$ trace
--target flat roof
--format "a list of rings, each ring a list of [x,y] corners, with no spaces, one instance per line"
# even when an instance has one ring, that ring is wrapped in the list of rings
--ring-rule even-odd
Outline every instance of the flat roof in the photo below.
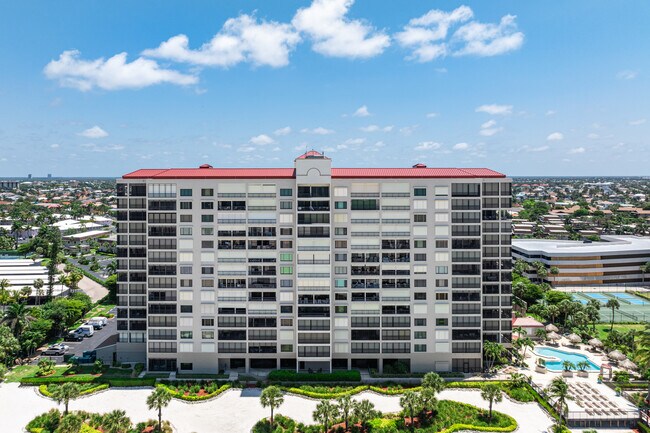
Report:
[[[180,168],[158,169],[142,169],[123,175],[122,179],[290,179],[295,178],[295,168],[217,168],[207,167],[205,168]],[[506,178],[504,174],[485,168],[441,168],[414,167],[410,168],[331,168],[331,177],[335,179],[354,178],[483,178]]]
[[[512,239],[512,248],[518,250],[526,252],[527,254],[536,253],[542,253],[553,256],[565,256],[595,254],[644,253],[650,255],[650,237],[629,236],[601,236],[602,242],[594,242],[586,243],[581,241],[559,240],[527,239]]]

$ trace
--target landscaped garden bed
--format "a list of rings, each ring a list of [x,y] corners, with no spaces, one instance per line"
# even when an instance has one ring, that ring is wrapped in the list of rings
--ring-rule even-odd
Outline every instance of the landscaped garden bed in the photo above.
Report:
[[[99,384],[90,382],[92,383],[85,383],[79,384],[80,396],[87,395],[110,388],[108,384]],[[39,392],[44,396],[49,397],[53,397],[59,387],[63,385],[60,384],[44,384],[39,386]]]
[[[134,425],[131,420],[127,417],[124,411],[117,410],[104,414],[91,413],[83,411],[72,411],[67,414],[65,414],[56,409],[51,410],[36,417],[27,424],[26,430],[31,433],[49,433],[57,431],[74,431],[82,433],[100,433],[110,431],[118,431],[128,433],[152,432],[159,423],[155,420],[149,420],[145,422],[141,422]],[[163,421],[162,426],[163,433],[172,433],[172,428],[168,421]],[[119,430],[109,430],[110,427],[114,428],[119,425]]]
[[[344,371],[339,371],[331,373],[299,373],[292,370],[274,370],[269,373],[268,378],[269,382],[361,382],[361,377],[360,372],[356,370]]]
[[[162,381],[155,386],[164,388],[175,398],[187,401],[199,401],[211,399],[219,395],[233,386],[228,383],[221,383],[214,381]]]

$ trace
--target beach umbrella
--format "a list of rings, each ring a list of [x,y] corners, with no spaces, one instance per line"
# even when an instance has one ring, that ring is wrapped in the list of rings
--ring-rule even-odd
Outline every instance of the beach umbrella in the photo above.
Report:
[[[638,367],[637,366],[635,363],[628,359],[625,360],[618,365],[621,367],[630,370],[637,370]]]
[[[559,330],[556,326],[552,324],[548,324],[545,328],[547,332],[558,332]]]
[[[603,344],[599,339],[595,338],[591,339],[588,342],[589,345],[595,348],[598,348],[603,346]]]
[[[551,333],[547,334],[547,339],[549,340],[556,341],[561,339],[561,336],[555,332],[549,332]]]
[[[578,335],[574,333],[573,333],[568,336],[568,340],[573,344],[577,344],[582,342],[582,338]]]
[[[608,356],[609,358],[617,361],[621,361],[627,358],[623,353],[618,350],[613,350],[615,351],[609,352]]]

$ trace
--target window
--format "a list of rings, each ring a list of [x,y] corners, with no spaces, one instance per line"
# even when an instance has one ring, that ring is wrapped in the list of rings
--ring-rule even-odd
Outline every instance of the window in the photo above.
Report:
[[[339,197],[347,197],[348,195],[348,188],[346,187],[338,187],[334,188],[334,196]]]
[[[214,339],[214,331],[210,330],[204,330],[200,333],[202,334],[202,339],[206,340],[209,339]]]
[[[335,254],[335,261],[347,261],[347,254]]]
[[[335,279],[335,287],[338,288],[346,288],[347,286],[347,280],[345,279]]]
[[[448,326],[448,319],[446,318],[437,318],[436,321],[436,326]]]
[[[426,210],[427,208],[427,201],[425,200],[413,200],[413,209],[416,210]]]
[[[436,274],[448,274],[448,266],[436,266],[435,271]]]
[[[291,236],[293,232],[292,228],[280,228],[280,235],[283,236]]]
[[[192,274],[192,266],[180,266],[180,274]]]
[[[211,189],[201,189],[201,196],[206,197],[210,196],[214,196],[214,190],[210,188]]]
[[[335,306],[335,313],[347,313],[347,306]]]
[[[447,301],[448,299],[448,293],[436,293],[436,300],[439,301]]]
[[[426,248],[426,240],[414,240],[414,248]]]
[[[280,256],[280,261],[286,262],[288,261],[292,261],[293,259],[293,254],[291,253],[281,253]]]
[[[184,235],[191,236],[192,234],[192,227],[180,227],[180,235]]]
[[[426,331],[414,331],[414,339],[425,339],[427,338],[427,334]]]
[[[280,282],[280,287],[284,288],[288,288],[293,287],[293,280],[281,279]]]
[[[287,189],[281,188],[280,191],[280,196],[283,197],[290,197],[294,194],[292,194],[292,189]]]
[[[193,337],[193,332],[191,331],[180,331],[180,338],[183,339],[192,339]]]
[[[214,248],[214,241],[207,241],[203,240],[205,241],[201,241],[201,248],[207,248],[205,249]]]
[[[345,240],[336,240],[335,243],[335,248],[347,248],[347,241]]]
[[[447,186],[436,186],[435,189],[435,193],[433,193],[437,196],[448,196],[449,194],[449,187]]]
[[[293,267],[291,266],[281,266],[280,269],[280,274],[285,275],[292,275],[293,273]]]
[[[336,227],[335,230],[335,235],[347,235],[347,228],[343,227]]]
[[[201,325],[205,327],[206,326],[214,326],[214,319],[212,318],[202,318],[202,320]]]
[[[417,214],[415,215],[414,216],[414,222],[419,223],[423,223],[427,221],[426,214]]]
[[[419,197],[427,196],[426,195],[426,188],[414,188],[414,196]]]
[[[284,241],[280,241],[280,248],[289,249],[293,248],[293,241],[288,241],[282,240]]]
[[[345,201],[335,201],[335,209],[347,209],[347,202]]]
[[[436,287],[448,287],[449,283],[449,281],[445,279],[436,279]]]
[[[192,189],[180,189],[180,196],[183,197],[191,197],[192,195]]]
[[[180,363],[180,370],[193,370],[193,363]]]
[[[351,210],[379,210],[379,200],[375,199],[351,199]]]
[[[214,209],[214,202],[207,202],[203,201],[205,202],[201,202],[201,209],[205,210],[209,210]]]
[[[415,318],[414,321],[414,326],[426,326],[426,318]]]
[[[289,314],[293,313],[293,306],[289,305],[284,305],[280,307],[280,312],[284,314]]]
[[[187,210],[192,209],[192,202],[180,202],[180,209]]]
[[[292,202],[290,201],[281,201],[280,204],[280,209],[292,209]]]
[[[426,344],[414,344],[414,352],[426,352],[427,348]]]
[[[335,266],[334,271],[335,274],[347,274],[347,266]]]
[[[201,215],[201,222],[205,223],[209,223],[214,222],[214,215]]]
[[[213,235],[214,233],[214,228],[210,227],[205,227],[201,228],[201,234],[204,235]]]
[[[193,310],[192,305],[181,305],[180,308],[180,312],[183,313],[192,313]]]
[[[180,222],[192,222],[192,215],[180,215]]]
[[[435,243],[435,247],[438,248],[448,248],[448,240],[436,240]]]
[[[414,293],[414,300],[425,300],[427,299],[426,292],[418,292]]]
[[[335,293],[335,300],[338,301],[347,301],[347,297],[348,299],[347,293]]]
[[[293,326],[293,319],[288,318],[284,318],[280,320],[280,326]]]
[[[291,344],[281,344],[280,348],[281,350],[281,352],[293,352],[293,345]]]
[[[421,254],[414,254],[414,261],[418,262],[422,261],[426,261],[427,259],[427,255],[425,254],[419,253]]]

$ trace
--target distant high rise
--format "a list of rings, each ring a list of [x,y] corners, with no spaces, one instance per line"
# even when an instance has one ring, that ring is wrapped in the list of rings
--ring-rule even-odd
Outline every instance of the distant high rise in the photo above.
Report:
[[[321,370],[360,368],[388,369],[401,362],[413,371],[481,371],[483,341],[511,343],[511,226],[507,210],[511,207],[511,179],[490,169],[427,168],[423,163],[407,168],[333,168],[327,157],[312,150],[297,158],[291,168],[214,168],[208,165],[187,169],[142,169],[117,180],[118,212],[118,279],[117,300],[118,359],[146,363],[149,370],[215,373],[223,369],[287,368],[301,370]]]
[[[29,179],[32,179],[32,174],[31,173],[27,175],[28,180]]]
[[[51,179],[52,178],[52,174],[50,173],[48,173],[47,176],[48,179]]]

